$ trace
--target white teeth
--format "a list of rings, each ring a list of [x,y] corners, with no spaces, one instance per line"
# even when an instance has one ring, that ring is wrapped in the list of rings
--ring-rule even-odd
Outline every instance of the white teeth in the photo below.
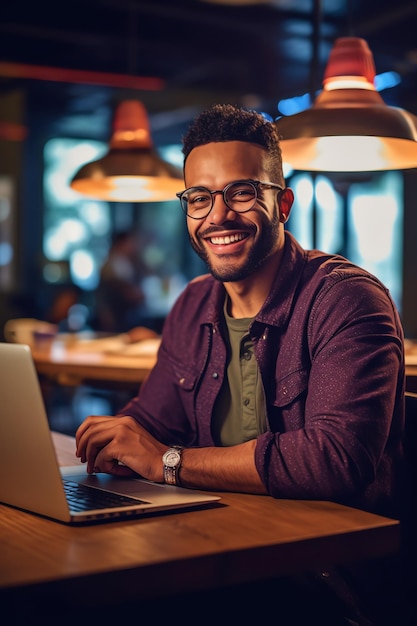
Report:
[[[239,241],[243,239],[245,235],[241,234],[234,234],[236,235],[232,235],[223,237],[212,237],[210,240],[212,244],[219,245],[225,245]]]

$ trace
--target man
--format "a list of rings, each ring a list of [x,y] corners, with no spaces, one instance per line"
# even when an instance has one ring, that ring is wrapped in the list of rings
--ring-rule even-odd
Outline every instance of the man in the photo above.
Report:
[[[89,472],[100,471],[123,475],[139,474],[151,480],[201,489],[239,491],[288,498],[333,500],[379,513],[396,515],[402,454],[404,369],[403,338],[400,320],[386,288],[373,276],[339,256],[304,250],[284,228],[293,202],[293,193],[284,183],[279,143],[274,126],[260,115],[228,105],[217,105],[199,115],[183,140],[185,191],[179,194],[193,248],[206,263],[211,273],[192,281],[178,299],[165,323],[157,364],[138,394],[117,417],[104,416],[88,417],[77,431],[77,452]]]

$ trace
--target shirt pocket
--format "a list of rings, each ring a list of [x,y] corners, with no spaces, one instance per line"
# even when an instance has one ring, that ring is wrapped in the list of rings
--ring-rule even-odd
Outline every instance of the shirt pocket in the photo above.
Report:
[[[183,359],[179,359],[165,352],[164,356],[171,373],[173,382],[178,388],[189,392],[195,390],[199,376],[199,372],[196,366],[184,363]]]
[[[304,400],[308,385],[308,379],[309,373],[307,368],[303,368],[289,373],[276,380],[275,391],[275,395],[273,405],[278,408],[283,409],[297,401]]]

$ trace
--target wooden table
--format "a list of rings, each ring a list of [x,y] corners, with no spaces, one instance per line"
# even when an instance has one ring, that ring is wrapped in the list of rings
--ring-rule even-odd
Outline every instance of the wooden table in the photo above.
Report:
[[[120,353],[104,351],[96,340],[63,334],[58,336],[51,342],[33,344],[31,348],[35,364],[38,374],[61,385],[69,386],[105,384],[114,387],[137,388],[144,380],[156,362],[156,352],[140,354],[124,354],[122,349]]]
[[[400,535],[397,521],[329,502],[274,499],[270,497],[232,493],[220,493],[220,503],[199,509],[145,517],[135,520],[80,527],[71,527],[4,506],[0,506],[0,596],[3,615],[8,604],[16,611],[27,611],[28,624],[34,624],[33,615],[49,606],[71,608],[79,617],[86,608],[138,601],[144,605],[153,598],[168,599],[166,606],[175,604],[174,597],[196,591],[218,590],[230,585],[267,580],[272,578],[395,553],[399,549]],[[73,438],[55,432],[54,439],[61,465],[75,463]]]
[[[406,387],[408,391],[417,392],[417,340],[413,339],[405,339],[405,352],[406,374]]]

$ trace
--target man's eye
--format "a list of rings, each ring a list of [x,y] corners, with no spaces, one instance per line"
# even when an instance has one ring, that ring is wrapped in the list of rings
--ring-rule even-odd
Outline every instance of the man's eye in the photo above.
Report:
[[[238,189],[240,190],[235,190],[233,193],[232,200],[239,201],[246,201],[253,198],[254,194],[252,190],[244,189]]]
[[[198,204],[204,204],[208,202],[210,202],[210,196],[206,194],[198,194],[200,195],[195,195],[189,198],[188,202],[190,206],[191,205],[194,206]]]

